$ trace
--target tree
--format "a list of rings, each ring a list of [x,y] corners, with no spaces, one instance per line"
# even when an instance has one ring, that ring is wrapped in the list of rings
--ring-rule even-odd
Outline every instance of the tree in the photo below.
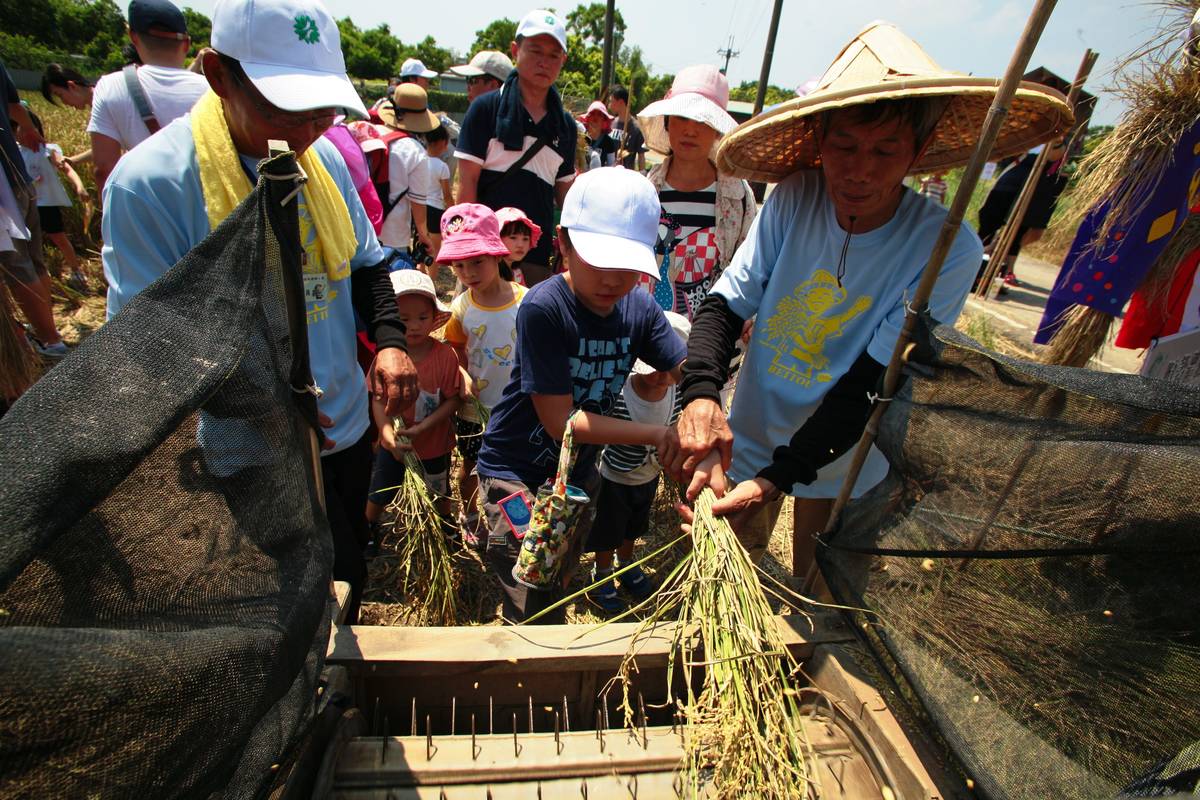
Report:
[[[360,77],[379,77],[386,78],[397,72],[402,59],[403,46],[399,39],[391,34],[389,26],[385,23],[381,23],[374,28],[361,32],[361,41],[364,47],[374,51],[376,61],[382,66],[383,74],[368,76],[357,73],[350,73]]]
[[[517,23],[509,18],[503,18],[494,21],[484,28],[475,32],[475,40],[471,47],[471,55],[482,50],[496,50],[506,54],[510,53],[510,45],[515,39]]]
[[[415,45],[404,48],[404,57],[414,57],[420,59],[425,65],[429,69],[439,73],[443,71],[454,62],[450,51],[437,45],[436,40],[431,36],[427,36],[422,41]]]
[[[757,81],[745,81],[735,88],[731,88],[730,99],[748,102],[755,102],[757,95]],[[769,83],[764,101],[764,106],[770,106],[793,98],[797,95],[794,90],[783,88]]]
[[[183,7],[183,14],[189,35],[191,39],[191,46],[189,50],[189,56],[194,57],[201,48],[209,46],[211,34],[211,20],[205,15],[188,7]]]
[[[576,34],[590,47],[598,47],[603,48],[605,28],[606,3],[594,2],[587,6],[581,5],[567,14],[567,30]],[[620,11],[614,9],[613,37],[614,41],[613,53],[619,52],[623,43],[626,26]]]
[[[387,79],[395,72],[396,60],[395,53],[389,58],[376,46],[368,41],[350,18],[347,17],[337,21],[341,40],[341,46],[348,74],[361,78]],[[400,49],[397,41],[395,50]]]

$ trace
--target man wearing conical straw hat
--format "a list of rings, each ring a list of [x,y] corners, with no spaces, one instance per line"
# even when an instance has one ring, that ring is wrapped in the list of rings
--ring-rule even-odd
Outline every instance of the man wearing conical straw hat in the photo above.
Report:
[[[868,415],[874,392],[898,338],[908,298],[914,293],[946,215],[946,209],[902,186],[907,175],[945,170],[968,162],[999,82],[942,70],[918,45],[890,24],[873,22],[840,52],[812,92],[751,120],[724,137],[716,157],[720,170],[739,177],[779,182],[732,261],[695,315],[682,387],[685,409],[678,428],[685,454],[672,466],[690,480],[689,498],[708,483],[719,494],[732,487],[712,509],[728,517],[754,557],[763,554],[785,493],[796,497],[793,537],[793,573],[804,574],[813,555],[813,534],[822,529]],[[1020,152],[1061,133],[1072,121],[1063,96],[1034,84],[1021,84],[993,151],[993,158]],[[935,320],[953,324],[963,306],[983,251],[977,236],[963,224],[943,267],[928,307]],[[749,319],[756,319],[727,422],[718,400],[736,339]],[[888,470],[885,458],[873,450],[852,491],[855,498],[879,482]]]

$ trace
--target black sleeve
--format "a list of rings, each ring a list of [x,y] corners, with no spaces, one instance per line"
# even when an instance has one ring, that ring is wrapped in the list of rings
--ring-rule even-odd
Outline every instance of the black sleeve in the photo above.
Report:
[[[371,267],[363,267],[353,271],[351,275],[351,290],[353,306],[363,321],[369,335],[376,345],[378,350],[393,347],[407,351],[406,330],[398,315],[394,292],[386,266],[383,262]]]
[[[818,470],[843,455],[859,440],[872,408],[869,393],[875,391],[885,368],[864,351],[851,367],[828,392],[817,409],[792,437],[788,445],[775,448],[772,462],[756,475],[769,481],[785,494],[790,492],[795,483],[809,484],[816,479]]]
[[[695,399],[706,398],[720,401],[720,391],[729,378],[729,367],[738,337],[742,334],[745,321],[730,309],[726,300],[718,294],[709,293],[695,312],[690,333],[688,337],[687,358],[683,366],[681,387],[682,403],[685,407]]]

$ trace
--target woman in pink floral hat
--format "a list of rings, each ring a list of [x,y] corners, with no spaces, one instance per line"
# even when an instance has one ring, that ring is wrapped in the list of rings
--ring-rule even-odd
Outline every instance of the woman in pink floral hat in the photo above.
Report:
[[[697,64],[680,71],[665,98],[650,104],[637,116],[649,148],[668,156],[647,175],[658,191],[663,210],[658,247],[661,280],[651,289],[662,308],[690,318],[746,236],[758,206],[747,182],[719,174],[713,159],[719,139],[738,125],[726,110],[729,97],[728,82],[715,66]]]

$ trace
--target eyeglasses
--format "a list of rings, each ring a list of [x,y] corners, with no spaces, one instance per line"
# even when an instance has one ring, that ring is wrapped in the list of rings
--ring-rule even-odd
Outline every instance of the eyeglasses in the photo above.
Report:
[[[240,68],[231,70],[235,80],[243,89],[244,93],[259,114],[274,128],[288,130],[310,125],[323,130],[330,128],[338,114],[335,109],[323,109],[317,114],[306,114],[282,110],[267,101]]]

